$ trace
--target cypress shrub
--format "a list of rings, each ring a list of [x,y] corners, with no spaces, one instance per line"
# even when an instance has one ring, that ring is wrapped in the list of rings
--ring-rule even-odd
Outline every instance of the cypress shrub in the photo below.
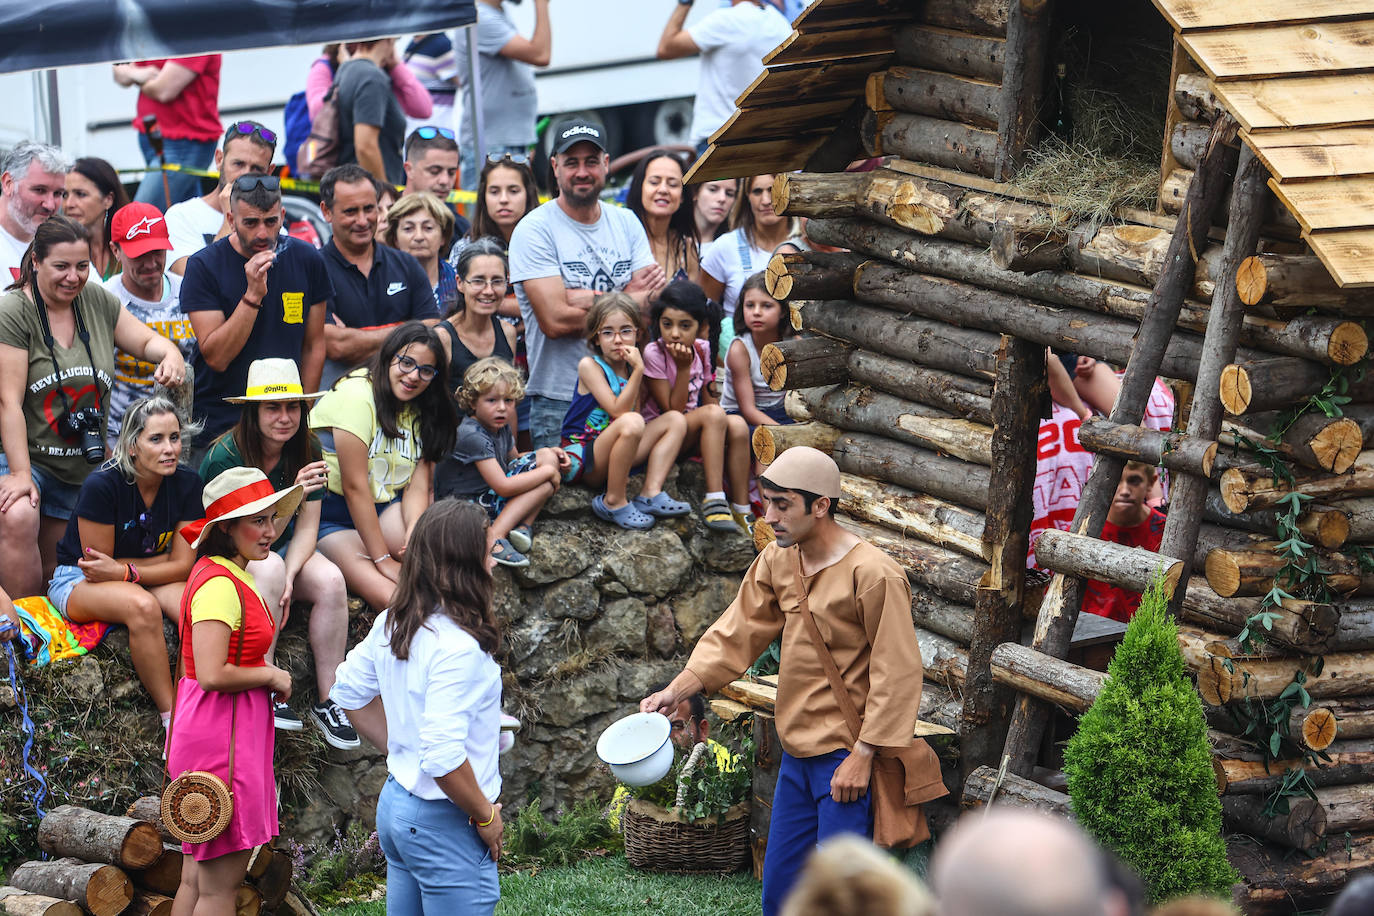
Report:
[[[1189,679],[1160,582],[1156,581],[1147,592],[1108,668],[1108,677],[1096,702],[1082,718],[1065,751],[1065,769],[1074,817],[1098,842],[1135,868],[1145,882],[1152,903],[1194,893],[1226,898],[1238,876],[1227,862],[1221,813],[1200,697]]]

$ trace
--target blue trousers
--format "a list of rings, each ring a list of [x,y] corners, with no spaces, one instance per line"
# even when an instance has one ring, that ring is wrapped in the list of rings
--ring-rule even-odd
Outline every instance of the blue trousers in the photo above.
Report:
[[[772,803],[772,811],[763,871],[762,908],[764,916],[776,916],[799,875],[808,856],[818,843],[838,834],[871,835],[870,798],[868,792],[855,802],[840,804],[830,797],[830,781],[835,770],[848,755],[847,750],[839,750],[822,756],[799,758],[783,753]]]
[[[477,916],[493,914],[501,893],[496,865],[466,813],[447,799],[428,800],[412,795],[389,776],[378,801],[377,826],[380,843],[387,860],[387,916],[448,916],[454,914]]]

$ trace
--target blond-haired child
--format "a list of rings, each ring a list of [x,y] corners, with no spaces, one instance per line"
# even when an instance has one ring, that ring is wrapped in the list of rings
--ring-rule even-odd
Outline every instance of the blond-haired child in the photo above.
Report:
[[[475,502],[486,510],[491,521],[492,553],[497,563],[509,566],[528,566],[526,553],[532,544],[532,523],[547,499],[557,490],[569,460],[562,448],[545,448],[522,454],[516,448],[512,426],[525,387],[519,373],[511,364],[496,356],[479,360],[468,368],[455,395],[466,415],[459,426],[454,450],[437,467],[435,488],[436,498],[453,497]]]

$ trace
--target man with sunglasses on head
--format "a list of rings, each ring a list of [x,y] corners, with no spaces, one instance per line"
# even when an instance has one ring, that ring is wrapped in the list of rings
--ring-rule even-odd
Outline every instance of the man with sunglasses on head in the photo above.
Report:
[[[470,224],[447,199],[454,187],[459,165],[459,151],[452,129],[435,125],[424,125],[413,131],[406,140],[404,169],[407,182],[403,191],[405,195],[428,191],[445,201],[454,215],[455,223],[451,239],[463,238],[469,232]],[[448,254],[447,249],[439,254],[446,259]]]
[[[175,204],[166,211],[165,218],[172,249],[167,259],[172,272],[184,275],[188,258],[211,243],[227,236],[232,231],[228,212],[230,190],[233,182],[244,174],[267,174],[278,139],[276,134],[257,121],[243,120],[230,124],[214,157],[214,168],[220,174],[216,188],[204,195]]]
[[[366,170],[354,163],[329,169],[320,181],[321,212],[333,230],[331,239],[321,250],[334,292],[323,329],[327,358],[322,382],[326,387],[375,355],[396,325],[409,320],[420,320],[432,326],[441,318],[426,271],[413,256],[375,241],[378,214],[378,187]]]
[[[181,310],[188,315],[196,336],[194,414],[205,426],[199,443],[209,443],[235,423],[241,410],[222,399],[242,397],[247,388],[248,367],[253,361],[268,358],[287,358],[299,364],[302,381],[312,391],[318,390],[325,356],[324,326],[326,307],[334,292],[321,254],[307,243],[280,234],[283,217],[279,179],[250,173],[232,181],[227,212],[231,232],[190,257],[181,290]],[[192,466],[198,466],[201,455],[192,455]]]

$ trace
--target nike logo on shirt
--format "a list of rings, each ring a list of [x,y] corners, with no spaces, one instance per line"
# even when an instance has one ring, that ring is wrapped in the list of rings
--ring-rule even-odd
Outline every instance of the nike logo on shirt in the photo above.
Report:
[[[393,296],[401,292],[405,291],[406,287],[404,283],[400,282],[394,282],[388,285],[386,292],[388,296]]]

